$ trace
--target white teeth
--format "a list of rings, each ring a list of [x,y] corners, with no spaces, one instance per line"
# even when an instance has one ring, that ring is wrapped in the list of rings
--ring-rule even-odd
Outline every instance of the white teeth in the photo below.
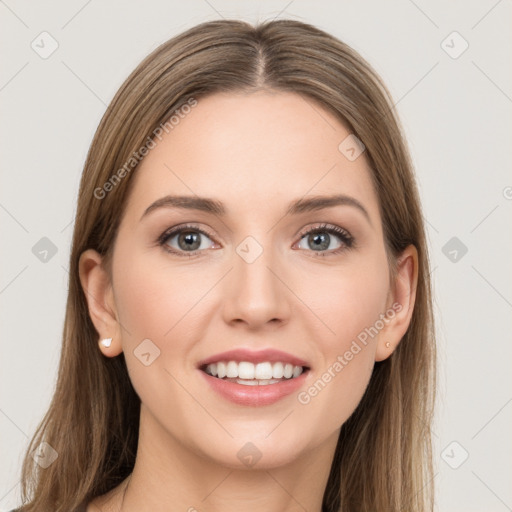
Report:
[[[267,362],[262,362],[264,363],[258,363],[255,367],[255,378],[259,380],[270,379],[272,378],[272,375],[273,371],[271,363]]]
[[[236,379],[236,381],[239,385],[240,384],[251,386],[257,386],[259,385],[259,381],[254,379],[248,380],[240,379]]]
[[[293,369],[293,378],[295,378],[299,376],[302,372],[303,368],[299,366],[295,366]]]
[[[275,362],[276,363],[265,362],[254,364],[250,362],[222,361],[207,365],[206,370],[207,373],[218,378],[237,379],[236,382],[249,385],[263,385],[276,383],[284,379],[289,379],[298,377],[303,371],[302,366],[295,366],[289,363]]]
[[[260,380],[252,379],[254,380],[236,379],[237,384],[250,385],[248,386],[264,385],[277,383],[282,381],[280,379]]]
[[[222,378],[226,376],[226,364],[223,362],[218,362],[217,365],[217,372],[216,374],[218,378]],[[209,365],[210,373],[215,376],[214,369],[210,367],[213,365]]]
[[[255,369],[254,364],[253,364],[249,362],[242,362],[238,364],[238,377],[242,379],[254,379],[255,377]]]
[[[272,368],[272,377],[276,379],[281,379],[284,375],[284,367],[283,363],[279,362],[274,363],[274,364]]]
[[[234,378],[239,376],[238,373],[238,364],[234,361],[230,361],[227,363],[226,370],[226,377],[230,378]]]

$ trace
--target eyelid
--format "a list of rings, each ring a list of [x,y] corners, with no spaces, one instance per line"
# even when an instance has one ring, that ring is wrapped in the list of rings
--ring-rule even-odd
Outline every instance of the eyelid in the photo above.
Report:
[[[299,232],[297,236],[299,236],[302,238],[306,235],[316,231],[331,231],[335,233],[339,236],[343,235],[349,239],[353,239],[353,237],[348,230],[339,226],[333,224],[325,223],[320,223],[318,226],[305,228]]]
[[[181,224],[178,224],[166,230],[159,236],[159,240],[165,239],[172,235],[176,234],[187,229],[200,232],[200,233],[204,234],[210,238],[215,238],[213,234],[209,233],[207,229],[201,227],[197,224],[193,223],[185,223]]]

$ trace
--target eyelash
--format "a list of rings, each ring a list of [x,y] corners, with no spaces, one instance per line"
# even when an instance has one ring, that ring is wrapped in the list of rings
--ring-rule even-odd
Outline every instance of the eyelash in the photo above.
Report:
[[[340,238],[342,246],[336,249],[328,251],[307,251],[315,253],[315,257],[320,257],[333,256],[341,253],[349,249],[356,247],[354,238],[344,229],[334,225],[326,224],[305,230],[299,234],[301,240],[308,235],[319,233],[326,233],[333,234]],[[195,225],[191,224],[187,224],[174,227],[166,231],[158,238],[157,242],[163,249],[172,254],[185,257],[194,257],[203,250],[189,251],[177,251],[171,248],[167,244],[168,240],[177,234],[186,231],[191,231],[203,234],[211,239],[215,238],[211,234]]]

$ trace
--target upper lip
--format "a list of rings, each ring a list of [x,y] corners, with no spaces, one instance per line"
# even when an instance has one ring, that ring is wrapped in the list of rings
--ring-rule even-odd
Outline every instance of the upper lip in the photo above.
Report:
[[[277,362],[288,363],[296,366],[309,367],[309,363],[306,361],[294,355],[275,349],[267,349],[256,351],[242,348],[238,348],[213,355],[205,359],[201,360],[198,364],[199,368],[205,367],[209,364],[224,361],[251,362],[255,364],[263,362]]]

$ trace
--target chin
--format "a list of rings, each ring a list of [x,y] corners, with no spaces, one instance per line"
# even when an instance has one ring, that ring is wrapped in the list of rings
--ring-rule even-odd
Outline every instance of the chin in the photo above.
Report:
[[[268,435],[272,430],[267,429],[260,434],[246,435],[236,435],[232,433],[234,437],[215,441],[201,448],[203,454],[217,464],[234,469],[254,470],[279,468],[291,463],[299,458],[307,451],[309,442],[302,437],[290,435],[290,431],[275,432]],[[298,432],[295,427],[292,432]],[[275,423],[272,428],[276,427]]]

